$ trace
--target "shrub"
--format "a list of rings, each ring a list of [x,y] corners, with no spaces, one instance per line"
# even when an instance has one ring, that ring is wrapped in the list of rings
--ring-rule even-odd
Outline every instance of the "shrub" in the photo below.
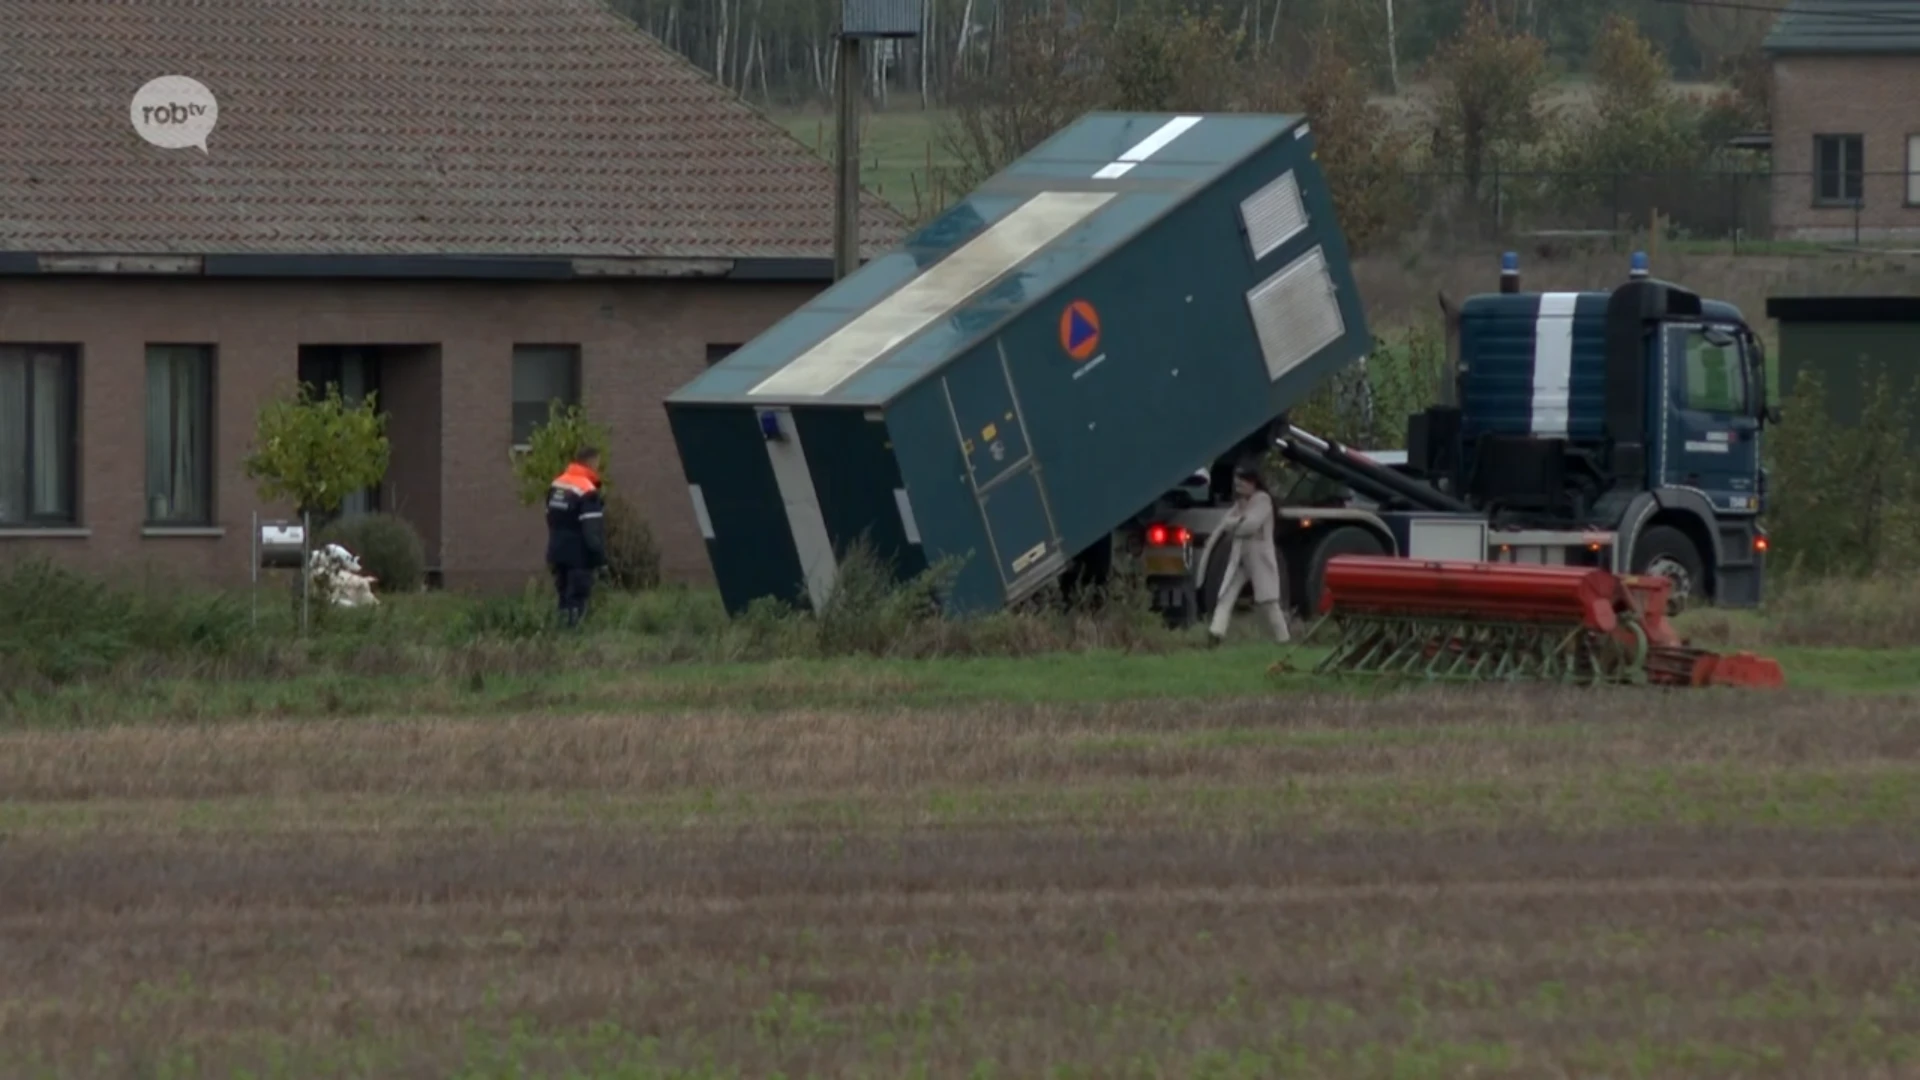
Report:
[[[940,602],[958,569],[949,563],[927,569],[909,581],[899,581],[894,566],[882,558],[864,538],[848,547],[839,561],[831,594],[813,618],[817,648],[827,655],[888,655],[901,645],[913,627],[938,617]]]
[[[613,588],[634,591],[655,588],[660,582],[660,552],[649,524],[636,506],[623,496],[608,491],[605,500],[605,528],[607,551],[606,577]]]
[[[1770,484],[1767,526],[1773,538],[1773,561],[1781,570],[1818,578],[1910,571],[1920,567],[1920,472],[1909,449],[1909,434],[1919,414],[1911,393],[1901,391],[1884,364],[1862,362],[1853,378],[1861,389],[1862,412],[1857,421],[1845,426],[1830,416],[1825,383],[1815,371],[1804,368],[1782,404],[1783,422],[1768,432]]]
[[[415,592],[423,586],[425,573],[425,545],[417,530],[403,518],[385,513],[370,513],[337,520],[320,530],[315,540],[315,548],[328,543],[338,543],[359,558],[364,571],[375,578],[377,591],[385,593]]]
[[[568,467],[578,449],[589,444],[599,451],[599,471],[604,479],[608,474],[610,433],[605,426],[589,420],[580,406],[563,406],[557,401],[549,403],[548,420],[534,428],[530,436],[527,450],[515,457],[513,467],[519,497],[525,506],[536,506],[544,503],[553,480]]]
[[[134,589],[41,560],[29,560],[0,571],[0,655],[8,658],[0,667],[0,687],[65,682],[109,673],[116,666],[144,655],[211,656],[226,654],[245,641],[249,632],[247,607],[235,597],[205,590]]]
[[[258,413],[254,448],[243,462],[245,474],[259,483],[259,494],[266,500],[291,499],[297,511],[324,514],[335,511],[348,494],[378,484],[387,471],[390,449],[385,430],[386,417],[377,411],[375,394],[352,406],[343,401],[337,386],[330,383],[324,396],[318,397],[303,383],[290,395],[271,401]]]

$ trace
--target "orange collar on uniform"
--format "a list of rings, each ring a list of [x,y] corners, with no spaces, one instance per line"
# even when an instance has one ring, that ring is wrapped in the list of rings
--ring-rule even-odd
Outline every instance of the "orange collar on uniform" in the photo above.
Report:
[[[584,494],[591,492],[599,486],[600,478],[597,472],[591,468],[579,463],[573,463],[553,482],[555,486],[564,487],[577,493]]]

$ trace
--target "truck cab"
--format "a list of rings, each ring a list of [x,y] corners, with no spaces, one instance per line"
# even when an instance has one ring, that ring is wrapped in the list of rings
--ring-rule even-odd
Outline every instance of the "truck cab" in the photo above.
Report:
[[[1674,579],[1678,604],[1707,600],[1729,606],[1751,606],[1759,601],[1765,487],[1761,464],[1762,430],[1771,416],[1762,345],[1737,308],[1647,276],[1645,255],[1634,254],[1627,282],[1610,291],[1521,293],[1515,256],[1506,256],[1500,292],[1472,297],[1448,318],[1458,360],[1451,400],[1411,417],[1407,436],[1412,472],[1484,513],[1494,533],[1515,531],[1607,534],[1583,555],[1571,547],[1542,561],[1598,562],[1621,572],[1658,572]]]

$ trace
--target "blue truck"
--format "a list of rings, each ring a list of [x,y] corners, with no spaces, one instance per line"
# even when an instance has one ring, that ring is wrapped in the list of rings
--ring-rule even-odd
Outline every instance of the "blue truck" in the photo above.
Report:
[[[1382,455],[1339,446],[1281,420],[1213,468],[1219,483],[1191,482],[1161,498],[1125,531],[1147,560],[1160,603],[1177,620],[1208,612],[1224,571],[1225,545],[1208,543],[1226,506],[1224,473],[1237,461],[1272,446],[1306,476],[1279,501],[1277,530],[1291,607],[1311,615],[1328,559],[1344,554],[1583,565],[1670,578],[1675,608],[1702,602],[1750,608],[1761,600],[1767,539],[1762,523],[1767,477],[1761,458],[1763,428],[1779,414],[1768,400],[1764,348],[1737,308],[1649,277],[1644,253],[1633,254],[1625,281],[1607,291],[1521,292],[1516,255],[1503,257],[1500,291],[1472,296],[1456,308],[1444,300],[1453,375],[1439,404],[1409,418],[1405,451]]]
[[[1325,561],[1340,553],[1596,564],[1672,575],[1682,594],[1736,606],[1759,601],[1764,551],[1759,435],[1768,416],[1759,343],[1735,309],[1638,274],[1608,292],[1521,294],[1514,268],[1499,292],[1467,299],[1451,317],[1458,371],[1439,404],[1411,418],[1405,458],[1390,462],[1312,436],[1287,418],[1326,379],[1364,360],[1373,345],[1307,118],[1293,115],[1091,113],[1057,133],[884,255],[866,264],[668,397],[665,407],[724,604],[736,614],[762,598],[822,607],[852,547],[863,544],[904,578],[951,559],[961,568],[943,602],[960,614],[1020,604],[1058,580],[1074,586],[1104,579],[1120,550],[1141,555],[1167,617],[1179,623],[1207,611],[1226,550],[1213,541],[1231,468],[1277,451],[1338,490],[1332,499],[1284,500],[1279,543],[1292,605],[1311,611]]]

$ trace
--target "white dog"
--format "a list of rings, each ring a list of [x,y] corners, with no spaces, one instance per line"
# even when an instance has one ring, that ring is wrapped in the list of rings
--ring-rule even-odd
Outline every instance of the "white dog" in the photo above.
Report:
[[[360,561],[353,553],[337,543],[330,543],[311,554],[309,568],[310,578],[321,601],[344,607],[372,606],[379,604],[372,587],[376,581],[374,577],[363,572]]]

